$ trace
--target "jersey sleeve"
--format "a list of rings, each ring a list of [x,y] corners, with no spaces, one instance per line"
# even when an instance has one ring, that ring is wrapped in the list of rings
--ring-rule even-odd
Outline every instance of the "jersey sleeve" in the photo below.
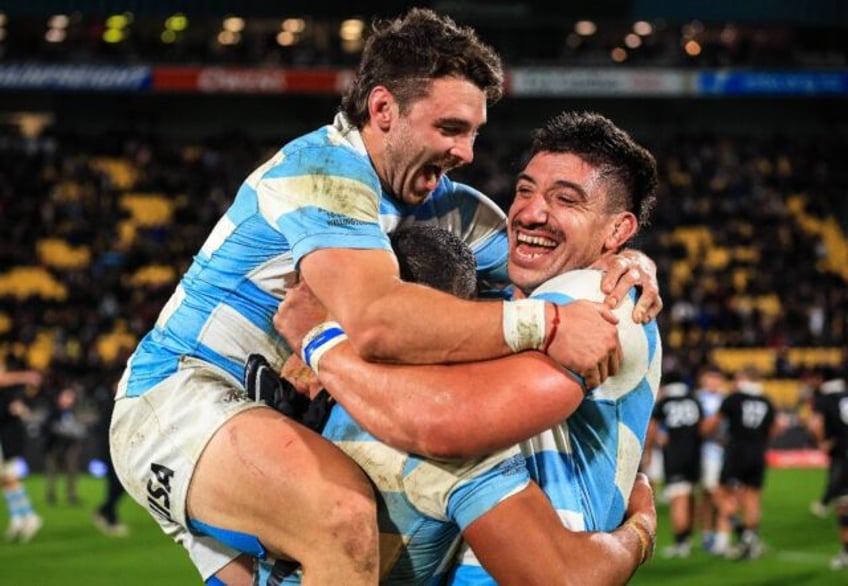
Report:
[[[463,462],[450,462],[418,459],[404,474],[404,485],[406,494],[412,504],[422,513],[430,517],[455,522],[461,530],[505,499],[524,489],[531,480],[522,455],[517,446],[473,461]]]
[[[379,224],[380,185],[368,161],[356,153],[343,147],[321,147],[313,146],[296,149],[291,152],[282,151],[269,167],[263,170],[261,176],[253,177],[260,211],[267,221],[282,233],[289,242],[295,265],[305,255],[314,250],[322,248],[391,249],[389,241]]]

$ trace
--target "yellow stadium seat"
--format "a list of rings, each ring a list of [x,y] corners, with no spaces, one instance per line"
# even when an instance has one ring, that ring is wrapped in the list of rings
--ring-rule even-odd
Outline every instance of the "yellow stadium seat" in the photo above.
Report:
[[[19,266],[0,276],[0,297],[7,296],[23,299],[34,297],[63,301],[67,298],[67,288],[42,267]]]
[[[174,207],[171,201],[161,194],[139,194],[126,194],[121,197],[120,205],[129,211],[133,220],[139,227],[148,228],[168,225],[172,222]]]
[[[771,379],[763,381],[763,388],[764,392],[774,403],[778,409],[789,410],[793,410],[797,408],[800,399],[801,385],[800,381],[793,379]]]
[[[39,257],[42,263],[57,268],[70,269],[83,268],[89,266],[91,261],[91,252],[88,246],[72,246],[62,239],[56,238],[46,238],[39,241],[36,246]]]
[[[173,267],[166,265],[159,265],[153,264],[142,267],[129,277],[129,284],[135,287],[143,286],[158,287],[175,283],[178,277],[176,271]]]

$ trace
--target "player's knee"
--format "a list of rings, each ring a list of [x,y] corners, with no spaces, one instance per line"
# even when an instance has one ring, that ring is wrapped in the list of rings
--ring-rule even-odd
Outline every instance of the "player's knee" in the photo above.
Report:
[[[368,561],[376,558],[378,547],[378,537],[376,503],[370,490],[366,493],[347,494],[344,498],[331,501],[332,505],[325,519],[327,533],[338,539],[338,545],[342,554],[352,559]]]

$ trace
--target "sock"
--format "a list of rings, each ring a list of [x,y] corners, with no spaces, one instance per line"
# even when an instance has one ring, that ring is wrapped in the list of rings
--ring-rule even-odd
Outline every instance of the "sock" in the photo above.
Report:
[[[4,497],[8,506],[11,520],[13,520],[26,517],[35,513],[25,487],[21,486],[15,489],[4,489]]]

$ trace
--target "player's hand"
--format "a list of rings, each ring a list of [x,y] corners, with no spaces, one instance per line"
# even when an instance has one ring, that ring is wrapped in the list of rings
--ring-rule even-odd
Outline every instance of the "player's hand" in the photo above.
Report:
[[[605,300],[611,307],[616,308],[631,288],[638,286],[641,290],[632,314],[635,323],[647,323],[656,317],[664,307],[659,292],[655,263],[647,256],[639,251],[628,249],[617,254],[604,257],[592,266],[604,270],[604,276],[601,283],[601,289],[607,296]]]
[[[301,351],[301,343],[304,336],[316,325],[327,320],[327,311],[321,303],[312,293],[305,282],[301,281],[291,287],[287,287],[285,297],[279,306],[273,319],[273,323],[276,330],[286,341],[295,353],[299,355]]]
[[[618,373],[622,357],[622,353],[616,326],[618,319],[607,304],[583,300],[579,300],[559,308],[562,323],[547,353],[556,361],[582,378],[585,390],[589,390],[598,386],[609,376]]]
[[[302,360],[298,354],[291,354],[284,364],[280,375],[285,379],[300,393],[314,399],[323,388],[321,383],[315,374]]]

